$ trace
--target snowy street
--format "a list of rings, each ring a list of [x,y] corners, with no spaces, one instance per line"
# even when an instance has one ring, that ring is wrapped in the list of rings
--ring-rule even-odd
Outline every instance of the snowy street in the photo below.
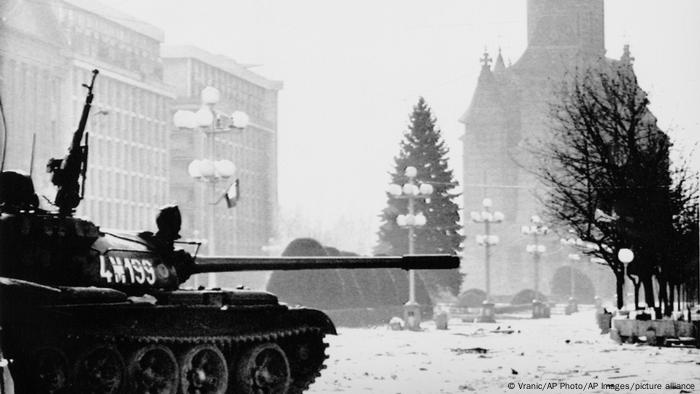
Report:
[[[525,314],[499,317],[496,324],[467,323],[451,318],[448,331],[436,330],[432,322],[423,322],[423,332],[392,331],[384,327],[362,329],[340,328],[338,337],[327,337],[330,356],[326,363],[328,367],[311,387],[310,393],[346,392],[351,393],[369,392],[384,393],[497,393],[501,392],[602,393],[644,392],[649,393],[700,393],[700,350],[695,348],[660,348],[641,345],[617,345],[606,335],[599,334],[593,310],[585,310],[570,316],[553,315],[551,319],[532,320]]]

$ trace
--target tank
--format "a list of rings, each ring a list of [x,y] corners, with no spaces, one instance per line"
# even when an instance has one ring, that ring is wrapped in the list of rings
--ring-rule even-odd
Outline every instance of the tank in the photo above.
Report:
[[[197,273],[264,270],[404,268],[409,269],[451,269],[459,266],[459,258],[447,255],[386,257],[270,257],[197,256],[197,243],[179,241],[181,219],[177,206],[164,207],[156,218],[156,232],[109,233],[90,221],[73,215],[83,196],[88,155],[86,126],[98,70],[94,70],[81,119],[65,158],[50,160],[47,167],[56,186],[55,212],[41,209],[31,178],[18,172],[0,172],[0,368],[4,369],[0,391],[20,393],[174,393],[299,393],[305,391],[323,369],[327,346],[323,337],[337,334],[333,322],[321,311],[280,303],[274,294],[246,289],[180,288],[190,276]],[[9,361],[10,380],[4,371]]]

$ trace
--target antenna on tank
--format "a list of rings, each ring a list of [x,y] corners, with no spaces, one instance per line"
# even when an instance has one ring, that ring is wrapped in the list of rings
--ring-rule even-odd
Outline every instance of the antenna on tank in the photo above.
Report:
[[[30,159],[29,170],[29,177],[32,178],[34,165],[35,152],[36,144],[36,134],[35,131],[32,135],[32,143]]]
[[[4,165],[5,165],[7,145],[8,135],[6,119],[3,104],[0,98],[0,115],[2,119],[3,133],[2,145],[2,149],[0,153],[1,158],[0,163],[0,172],[4,171]]]

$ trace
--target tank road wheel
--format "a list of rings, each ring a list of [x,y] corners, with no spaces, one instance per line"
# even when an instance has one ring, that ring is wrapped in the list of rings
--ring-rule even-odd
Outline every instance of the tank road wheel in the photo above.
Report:
[[[51,394],[59,392],[68,386],[69,372],[69,367],[68,358],[62,350],[53,347],[39,348],[33,355],[31,361],[31,365],[26,372],[26,384],[31,388],[31,393],[44,394]]]
[[[134,393],[163,394],[176,394],[179,382],[179,368],[176,357],[168,347],[160,345],[152,345],[139,348],[130,356],[127,366],[127,381],[129,386],[128,393]]]
[[[240,393],[245,394],[256,394],[260,393],[275,394],[286,394],[289,388],[291,380],[289,362],[284,352],[277,344],[271,343],[264,343],[245,350],[239,359],[236,371],[236,379]]]
[[[327,358],[325,351],[328,345],[324,343],[322,335],[309,335],[302,337],[294,338],[285,342],[283,345],[285,351],[289,358],[290,366],[292,374],[292,382],[288,393],[293,394],[303,393],[315,381],[316,377],[320,376],[320,371],[325,367],[324,363]]]
[[[115,347],[108,345],[96,345],[83,352],[78,358],[75,365],[75,380],[76,392],[87,394],[107,394],[118,393],[124,379],[125,369],[125,363],[120,353]]]
[[[192,347],[183,354],[180,359],[180,386],[182,394],[221,394],[225,393],[228,383],[228,370],[226,361],[224,356],[219,349],[212,345],[203,344]]]

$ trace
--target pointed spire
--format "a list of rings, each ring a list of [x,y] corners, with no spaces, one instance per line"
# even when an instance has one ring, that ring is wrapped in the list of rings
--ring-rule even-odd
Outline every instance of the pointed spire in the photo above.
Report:
[[[622,71],[633,76],[634,76],[634,70],[633,65],[635,58],[631,56],[630,50],[629,48],[629,44],[625,44],[623,48],[623,53],[620,58],[620,66]]]
[[[631,56],[630,50],[630,46],[629,44],[625,44],[623,48],[623,53],[620,59],[620,60],[623,64],[624,65],[628,66],[632,66],[635,59],[635,58]]]
[[[498,54],[494,68],[494,72],[496,73],[500,73],[505,71],[505,65],[501,51],[501,50],[500,46],[498,50]]]
[[[491,70],[491,65],[492,59],[489,55],[486,48],[481,59],[482,66],[472,100],[468,109],[460,118],[460,122],[464,123],[475,113],[477,114],[484,109],[490,110],[501,111],[502,107],[501,102],[500,86],[494,74]],[[499,117],[501,116],[499,111]]]
[[[482,64],[482,72],[486,71],[490,71],[490,66],[492,59],[489,55],[487,50],[485,47],[484,52],[484,53],[481,59],[480,60]]]

